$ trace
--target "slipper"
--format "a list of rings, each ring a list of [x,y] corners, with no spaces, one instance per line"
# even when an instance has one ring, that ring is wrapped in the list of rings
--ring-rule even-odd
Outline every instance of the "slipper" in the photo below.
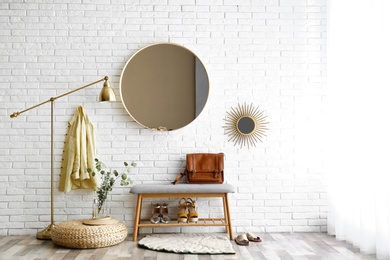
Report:
[[[238,245],[247,246],[249,245],[249,240],[248,240],[246,235],[244,234],[240,235],[235,238],[235,241]]]
[[[246,235],[249,241],[254,242],[262,242],[261,238],[257,236],[256,236],[252,233],[248,232]]]

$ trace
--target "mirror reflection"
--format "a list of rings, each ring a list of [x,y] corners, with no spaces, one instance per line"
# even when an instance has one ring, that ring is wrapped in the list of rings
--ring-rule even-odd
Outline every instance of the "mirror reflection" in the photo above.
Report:
[[[201,61],[189,50],[179,45],[168,43],[161,43],[148,46],[139,51],[129,59],[122,72],[120,83],[120,91],[122,102],[128,112],[133,118],[137,122],[143,126],[151,129],[165,131],[173,130],[181,128],[192,122],[202,111],[207,101],[209,90],[209,82],[207,73]]]

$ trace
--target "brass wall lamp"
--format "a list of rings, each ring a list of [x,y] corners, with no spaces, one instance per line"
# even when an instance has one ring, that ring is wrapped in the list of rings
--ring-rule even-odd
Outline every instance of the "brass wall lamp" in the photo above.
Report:
[[[60,98],[88,87],[100,82],[104,81],[103,87],[100,93],[99,98],[99,102],[107,102],[116,101],[115,95],[109,84],[108,80],[108,76],[106,76],[99,80],[78,88],[65,93],[55,97],[51,97],[51,98],[43,102],[18,112],[15,112],[9,116],[12,118],[15,118],[21,114],[28,111],[47,103],[51,102],[51,199],[50,197],[51,205],[51,223],[48,227],[41,231],[36,234],[36,239],[51,239],[51,231],[54,226],[54,137],[53,139],[54,133],[54,101]]]

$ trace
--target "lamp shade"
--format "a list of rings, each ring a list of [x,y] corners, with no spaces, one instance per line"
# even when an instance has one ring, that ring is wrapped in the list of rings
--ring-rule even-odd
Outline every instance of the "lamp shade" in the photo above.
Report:
[[[103,87],[100,93],[99,98],[99,102],[105,102],[116,101],[116,98],[114,93],[108,81],[108,77],[107,76],[104,82]]]

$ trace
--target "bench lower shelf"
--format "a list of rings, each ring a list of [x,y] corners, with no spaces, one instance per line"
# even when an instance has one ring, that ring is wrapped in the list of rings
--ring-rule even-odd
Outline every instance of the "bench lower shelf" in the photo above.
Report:
[[[159,223],[155,224],[146,219],[142,219],[138,225],[140,227],[176,227],[180,226],[182,227],[201,226],[228,226],[228,224],[226,223],[224,218],[199,218],[197,222],[191,223],[189,222],[185,223],[181,223],[177,222],[177,219],[172,219],[167,223]]]

